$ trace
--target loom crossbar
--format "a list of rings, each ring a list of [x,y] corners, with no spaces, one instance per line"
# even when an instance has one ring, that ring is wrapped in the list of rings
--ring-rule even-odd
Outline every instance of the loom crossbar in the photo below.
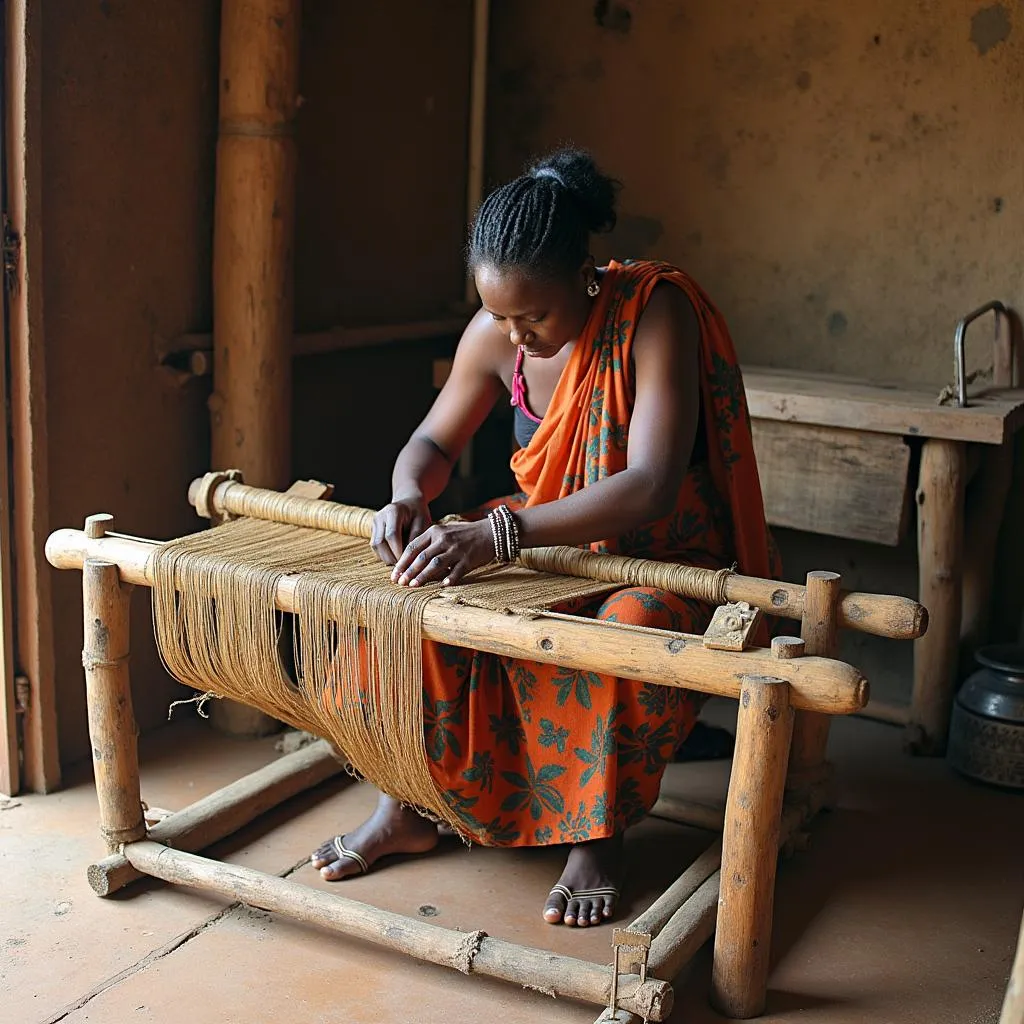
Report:
[[[326,530],[354,536],[370,537],[374,514],[371,510],[253,487],[220,474],[208,474],[191,482],[188,499],[201,515],[234,515]],[[520,554],[520,563],[531,569],[625,584],[631,579],[642,578],[639,585],[654,586],[698,599],[715,586],[716,572],[649,560],[599,554],[567,547],[527,549]],[[842,593],[838,609],[838,626],[891,639],[916,639],[925,633],[929,619],[925,607],[906,597],[855,592]],[[722,599],[735,602],[744,601],[776,616],[800,621],[804,611],[805,588],[797,584],[732,574],[725,576]]]
[[[808,657],[782,660],[764,648],[735,652],[704,649],[701,637],[589,620],[507,614],[440,599],[425,606],[422,630],[425,639],[487,652],[707,693],[737,699],[744,675],[763,675],[782,679],[791,685],[792,706],[831,715],[853,714],[867,706],[869,683],[854,667],[834,659]],[[60,569],[80,569],[88,559],[105,560],[117,566],[124,582],[152,586],[151,543],[119,536],[89,537],[81,530],[58,530],[49,537],[45,553],[51,564]],[[292,613],[297,576],[284,576],[278,585],[276,607]]]
[[[125,855],[136,869],[166,881],[211,891],[258,909],[283,913],[297,920],[403,952],[408,955],[457,970],[513,982],[548,994],[600,1004],[607,1002],[612,987],[609,969],[588,961],[521,946],[478,932],[461,932],[420,921],[252,869],[210,860],[145,841],[125,846]],[[619,975],[619,1005],[652,1021],[663,1021],[672,1010],[673,994],[670,984],[650,976],[643,982],[638,975]]]

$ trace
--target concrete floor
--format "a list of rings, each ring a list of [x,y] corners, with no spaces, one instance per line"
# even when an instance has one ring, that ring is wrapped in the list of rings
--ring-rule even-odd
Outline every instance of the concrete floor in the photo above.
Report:
[[[91,894],[84,869],[100,852],[88,765],[56,796],[24,796],[0,806],[0,1018],[6,1024],[156,1022],[334,1024],[340,1022],[544,1021],[592,1024],[597,1010],[424,964],[195,892],[149,882],[107,901]],[[909,759],[900,753],[899,729],[851,719],[836,722],[830,753],[838,772],[839,806],[816,821],[811,847],[780,866],[767,1024],[923,1024],[996,1024],[1024,905],[1024,796],[998,792],[959,780],[941,761]],[[358,880],[332,885],[322,882],[305,860],[319,841],[357,823],[373,802],[365,788],[331,781],[216,848],[215,855],[414,916],[423,912],[445,927],[483,930],[510,940],[610,963],[610,927],[577,932],[543,923],[539,909],[560,868],[558,851],[467,850],[448,840],[432,856],[398,862]],[[272,740],[224,741],[196,720],[170,726],[143,742],[143,798],[152,806],[176,809],[276,757]],[[708,840],[707,834],[661,822],[647,822],[631,833],[628,848],[632,873],[621,918],[632,918]],[[704,949],[678,988],[673,1023],[702,1024],[722,1020],[707,1008],[709,949]],[[704,795],[723,788],[727,765],[672,766],[664,791]],[[712,706],[710,718],[727,722],[730,708],[722,702]]]

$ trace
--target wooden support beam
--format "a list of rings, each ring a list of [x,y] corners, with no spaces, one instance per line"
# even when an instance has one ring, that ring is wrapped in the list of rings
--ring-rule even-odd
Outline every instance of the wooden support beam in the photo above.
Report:
[[[765,1003],[771,941],[775,880],[786,775],[793,724],[788,685],[773,678],[747,677],[739,701],[736,747],[727,802],[712,982],[712,1002],[725,1016],[744,1019],[762,1014]]]
[[[188,852],[197,852],[234,833],[274,807],[341,772],[343,765],[326,741],[321,740],[281,758],[245,776],[165,818],[148,831],[148,839]],[[108,896],[142,876],[122,853],[116,853],[88,867],[88,881],[97,895]]]
[[[738,652],[704,650],[702,638],[663,630],[628,628],[615,623],[564,617],[506,615],[441,598],[426,604],[423,616],[424,638],[515,658],[522,658],[663,685],[686,688],[737,699],[745,675],[774,675],[791,683],[793,706],[833,714],[851,714],[867,705],[869,684],[854,667],[839,661],[809,657],[781,661],[762,648]],[[149,560],[155,544],[121,536],[88,539],[82,531],[60,530],[51,535],[46,546],[47,557],[56,568],[79,569],[87,557],[103,558],[117,564],[125,582],[152,585]],[[282,611],[295,612],[296,576],[285,576],[279,581],[275,605]]]
[[[122,583],[116,566],[109,562],[88,559],[83,566],[84,632],[83,664],[85,673],[89,733],[100,816],[101,833],[110,851],[114,851],[122,844],[143,838],[147,832],[141,802],[136,730],[129,677],[129,620],[131,587]]]
[[[611,977],[607,966],[517,945],[476,931],[466,932],[443,928],[240,866],[218,863],[148,841],[126,845],[124,854],[136,869],[171,883],[212,891],[255,908],[285,914],[292,918],[465,973],[497,978],[550,995],[606,1005],[611,992]],[[649,975],[643,983],[637,975],[619,975],[618,984],[619,1005],[652,1021],[664,1021],[672,1010],[672,986]]]
[[[945,749],[954,691],[961,623],[964,526],[963,514],[966,459],[964,445],[960,442],[933,439],[925,442],[922,450],[917,494],[918,514],[919,600],[929,611],[930,624],[929,633],[915,642],[914,681],[906,744],[914,754],[941,755]]]
[[[213,249],[213,328],[214,344],[213,391],[209,399],[213,464],[240,468],[249,479],[270,487],[284,487],[288,481],[291,452],[293,281],[296,155],[294,120],[298,102],[298,59],[301,3],[297,0],[223,0],[221,7],[219,125],[217,149]],[[219,701],[210,714],[216,727],[229,735],[259,736],[278,728],[274,720],[256,710],[230,701]]]

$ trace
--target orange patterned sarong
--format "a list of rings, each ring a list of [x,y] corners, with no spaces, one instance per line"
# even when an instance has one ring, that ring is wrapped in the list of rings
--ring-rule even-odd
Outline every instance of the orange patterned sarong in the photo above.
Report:
[[[484,845],[521,846],[585,841],[606,837],[639,821],[656,801],[664,768],[695,723],[703,698],[701,694],[424,641],[425,736],[432,777],[468,833]],[[704,454],[691,464],[671,515],[626,534],[591,545],[593,550],[717,568],[736,564],[742,574],[777,579],[780,569],[765,518],[741,374],[724,319],[688,275],[661,262],[611,262],[603,277],[601,291],[533,439],[511,459],[521,493],[502,499],[513,509],[554,501],[626,468],[627,440],[633,403],[631,354],[636,325],[654,286],[666,281],[684,290],[696,310],[701,332],[699,365]],[[714,609],[698,601],[647,588],[626,588],[606,598],[562,606],[561,610],[620,622],[702,634]]]

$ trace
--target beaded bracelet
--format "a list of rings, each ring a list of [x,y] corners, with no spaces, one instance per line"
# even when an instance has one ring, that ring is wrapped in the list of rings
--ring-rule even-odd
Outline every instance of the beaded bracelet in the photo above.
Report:
[[[495,551],[495,557],[498,562],[507,563],[513,562],[519,557],[520,549],[520,542],[518,524],[513,514],[506,505],[501,504],[487,515],[491,528]]]

